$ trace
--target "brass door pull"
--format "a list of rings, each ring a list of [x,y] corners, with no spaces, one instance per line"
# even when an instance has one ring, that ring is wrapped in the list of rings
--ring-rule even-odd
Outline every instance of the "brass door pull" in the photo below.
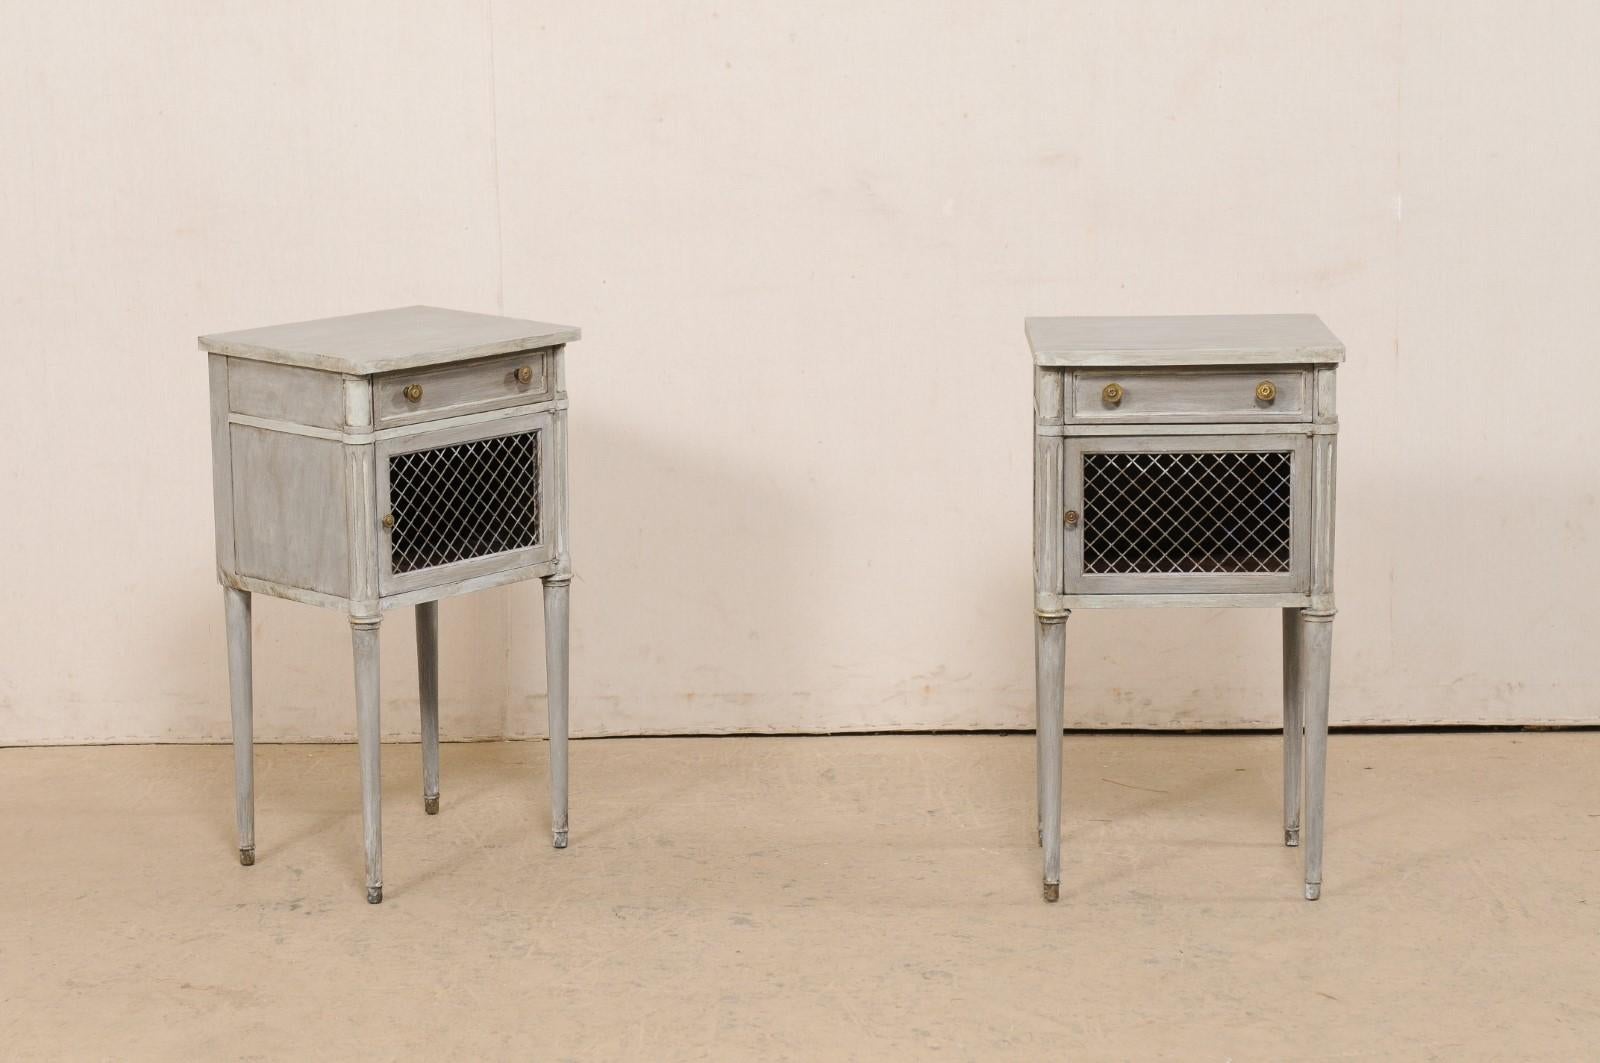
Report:
[[[403,391],[404,396],[410,403],[418,403],[422,399],[423,393],[423,387],[419,384],[410,384],[405,387]]]
[[[1276,399],[1277,390],[1274,383],[1270,381],[1263,381],[1257,385],[1255,391],[1256,399],[1264,403],[1271,403]]]
[[[516,369],[515,374],[515,378],[518,383],[524,385],[531,383],[533,374],[530,366],[523,366]]]
[[[1074,527],[1078,524],[1079,518],[1079,513],[1075,510],[1068,510],[1065,514],[1065,523],[1070,527]]]
[[[1102,391],[1102,398],[1105,403],[1112,406],[1119,405],[1125,395],[1124,388],[1119,384],[1114,382],[1106,384]]]
[[[393,513],[386,513],[381,519],[381,524],[385,530],[392,530],[396,524]]]

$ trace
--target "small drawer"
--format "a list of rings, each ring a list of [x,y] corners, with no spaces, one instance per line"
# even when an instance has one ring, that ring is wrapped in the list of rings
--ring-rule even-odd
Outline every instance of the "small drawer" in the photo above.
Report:
[[[551,395],[549,348],[521,352],[419,370],[390,373],[375,377],[373,392],[376,425],[381,428],[480,412],[538,401]]]
[[[1097,423],[1185,423],[1288,422],[1310,420],[1310,377],[1305,369],[1266,367],[1236,370],[1192,370],[1145,369],[1123,370],[1079,370],[1073,374],[1069,414],[1071,421]]]

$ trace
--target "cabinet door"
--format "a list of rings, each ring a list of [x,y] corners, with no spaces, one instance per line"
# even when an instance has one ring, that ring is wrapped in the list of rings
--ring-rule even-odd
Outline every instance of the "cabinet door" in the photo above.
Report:
[[[1070,594],[1299,592],[1309,590],[1310,448],[1306,435],[1114,436],[1068,438],[1064,452],[1065,590]]]
[[[553,531],[557,526],[555,478],[550,441],[551,414],[539,413],[509,419],[388,438],[377,443],[377,496],[385,527],[379,538],[379,593],[387,595],[541,563],[553,557]]]

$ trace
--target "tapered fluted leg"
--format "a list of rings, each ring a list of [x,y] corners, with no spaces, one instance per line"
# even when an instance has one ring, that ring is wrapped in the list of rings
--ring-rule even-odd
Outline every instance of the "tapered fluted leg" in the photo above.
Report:
[[[1304,723],[1299,674],[1300,622],[1298,609],[1282,609],[1283,760],[1284,808],[1284,842],[1289,847],[1299,846],[1300,840],[1303,781]]]
[[[415,619],[419,683],[421,745],[423,761],[423,792],[425,813],[432,815],[438,813],[440,788],[439,773],[438,640],[438,605],[437,601],[418,604],[415,609]]]
[[[1038,844],[1042,847],[1044,838],[1044,809],[1045,805],[1044,786],[1045,769],[1043,736],[1036,718],[1036,835]],[[1042,649],[1042,639],[1036,639],[1036,657]],[[1036,658],[1036,681],[1040,662]]]
[[[255,861],[253,766],[253,686],[252,663],[251,596],[249,592],[223,587],[225,614],[236,791],[236,821],[240,864],[250,867]]]
[[[1305,729],[1305,805],[1304,828],[1305,896],[1309,900],[1319,899],[1323,880],[1324,802],[1331,658],[1332,613],[1314,613],[1307,611],[1301,614],[1300,687]]]
[[[543,586],[548,698],[549,760],[553,846],[559,849],[568,846],[568,728],[569,662],[569,604],[570,576],[562,575],[545,579]]]
[[[379,618],[351,617],[357,711],[358,738],[362,788],[362,800],[367,896],[368,903],[376,904],[382,902],[381,793],[381,736],[379,668]]]
[[[1044,900],[1054,902],[1059,898],[1061,851],[1061,762],[1062,754],[1065,647],[1065,622],[1069,614],[1065,611],[1058,614],[1036,614],[1036,685],[1038,762],[1040,783],[1040,828],[1044,859],[1043,886]]]

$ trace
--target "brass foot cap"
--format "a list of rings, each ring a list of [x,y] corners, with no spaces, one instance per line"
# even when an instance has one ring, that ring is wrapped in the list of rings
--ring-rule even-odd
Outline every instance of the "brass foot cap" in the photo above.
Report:
[[[253,847],[239,849],[239,861],[242,866],[252,866],[255,862],[255,852]]]
[[[1298,828],[1290,828],[1285,830],[1284,840],[1284,844],[1289,847],[1299,847],[1300,832]]]
[[[439,795],[424,795],[424,805],[425,813],[429,815],[436,815],[439,811]]]
[[[1314,901],[1320,899],[1321,883],[1306,883],[1304,893],[1305,899],[1309,901]]]
[[[383,892],[381,885],[376,887],[368,887],[367,892],[367,902],[370,904],[382,904]]]
[[[559,831],[553,833],[553,847],[557,849],[564,849],[568,847],[568,831]]]
[[[1046,902],[1057,902],[1059,898],[1059,883],[1054,883],[1046,882],[1043,886],[1043,897]]]

